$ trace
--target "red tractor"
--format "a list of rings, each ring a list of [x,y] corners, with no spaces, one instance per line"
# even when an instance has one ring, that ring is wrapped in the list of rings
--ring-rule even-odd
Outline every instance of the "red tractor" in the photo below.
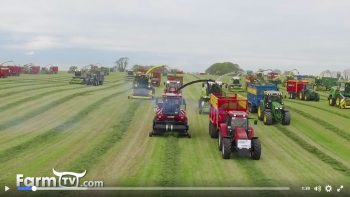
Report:
[[[161,82],[161,72],[159,71],[155,71],[152,73],[151,82],[152,86],[155,87],[159,87]]]
[[[17,66],[7,66],[7,67],[9,70],[9,75],[12,76],[19,76],[22,71],[21,67]]]
[[[183,75],[181,74],[174,74],[176,75],[172,74],[168,74],[167,79],[169,81],[179,81],[182,86],[183,84]]]
[[[157,98],[155,103],[156,105],[156,113],[153,122],[153,130],[149,134],[150,138],[154,135],[159,135],[163,134],[167,132],[176,132],[183,136],[192,137],[188,131],[189,127],[187,118],[185,110],[186,110],[186,103],[181,94],[165,93],[162,98]]]
[[[179,81],[172,80],[168,80],[165,84],[165,88],[164,92],[167,93],[181,93],[181,91],[179,92],[177,92],[177,89],[181,87],[181,82]]]
[[[5,77],[9,76],[9,68],[0,66],[0,78],[7,78]]]
[[[244,98],[240,98],[236,95],[228,97],[220,96],[216,96],[212,94],[210,98],[210,106],[209,123],[209,135],[213,138],[218,138],[218,149],[221,151],[223,159],[229,159],[232,152],[237,151],[240,156],[248,156],[255,160],[259,160],[261,155],[261,147],[260,140],[254,134],[254,129],[250,126],[249,121],[247,109],[248,109],[248,101]],[[257,120],[255,120],[253,124],[257,124]]]
[[[58,66],[50,66],[49,70],[50,68],[50,73],[53,74],[58,74]]]

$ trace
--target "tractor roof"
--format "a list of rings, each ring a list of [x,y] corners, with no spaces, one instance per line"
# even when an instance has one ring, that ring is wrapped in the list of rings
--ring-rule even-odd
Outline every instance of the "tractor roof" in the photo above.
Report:
[[[165,93],[164,92],[163,97],[182,97],[182,94],[180,93]]]
[[[248,113],[247,113],[243,111],[229,111],[228,114],[232,117],[241,117],[248,118]]]
[[[273,95],[280,95],[281,97],[282,93],[279,91],[275,91],[271,90],[273,91],[267,91],[263,92],[266,94],[264,95],[270,95],[268,96]]]
[[[176,80],[167,80],[166,84],[167,83],[180,83],[180,81]]]

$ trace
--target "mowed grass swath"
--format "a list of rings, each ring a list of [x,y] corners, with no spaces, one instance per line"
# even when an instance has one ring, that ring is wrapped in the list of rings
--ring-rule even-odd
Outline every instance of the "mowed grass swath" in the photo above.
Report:
[[[297,191],[302,185],[330,184],[335,185],[350,185],[350,131],[349,110],[341,110],[329,106],[326,93],[320,93],[320,103],[285,99],[285,105],[289,109],[292,119],[289,127],[278,124],[266,126],[261,122],[254,126],[255,134],[261,141],[262,152],[260,160],[253,160],[233,154],[229,160],[223,160],[217,146],[217,140],[208,136],[208,115],[199,114],[198,101],[201,95],[201,84],[193,85],[183,89],[183,95],[187,102],[187,114],[191,138],[183,138],[172,135],[149,137],[154,115],[154,105],[152,100],[128,100],[133,82],[125,80],[126,73],[112,73],[105,78],[105,83],[101,86],[90,86],[69,84],[72,75],[61,72],[56,75],[24,75],[0,80],[0,161],[0,184],[15,188],[15,177],[17,173],[33,176],[52,176],[52,168],[63,171],[87,171],[86,180],[103,180],[105,186],[236,186],[288,186]],[[185,75],[184,83],[195,80],[204,76]],[[155,90],[155,95],[161,95],[164,87],[163,81]],[[252,192],[252,195],[257,194],[269,196],[270,192]],[[251,117],[258,119],[257,114],[250,114]]]

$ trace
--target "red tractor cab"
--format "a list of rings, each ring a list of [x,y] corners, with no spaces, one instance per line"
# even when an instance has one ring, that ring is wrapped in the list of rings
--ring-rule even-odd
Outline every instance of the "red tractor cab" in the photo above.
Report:
[[[309,84],[309,81],[305,80],[288,80],[287,83],[287,91],[290,99],[294,99],[298,97],[299,96],[301,91]]]
[[[223,159],[229,159],[232,152],[237,152],[241,156],[248,156],[255,160],[259,160],[261,155],[261,147],[260,140],[255,136],[254,129],[250,126],[249,122],[248,111],[248,102],[246,98],[240,97],[236,94],[232,96],[227,97],[221,96],[216,96],[212,94],[210,100],[209,129],[209,133],[212,138],[218,138],[218,149],[221,151]],[[257,124],[256,119],[253,124]]]
[[[160,98],[156,98],[155,103],[155,111],[156,113],[153,122],[153,130],[149,134],[150,138],[154,135],[161,135],[167,132],[176,132],[180,135],[190,137],[192,136],[188,133],[189,128],[187,116],[185,111],[186,109],[186,103],[181,94],[170,93],[166,93]]]
[[[178,93],[178,91],[177,92],[178,88],[180,88],[182,86],[181,82],[176,80],[168,80],[165,84],[165,88],[164,92],[167,93]],[[182,92],[180,91],[179,91],[180,94]]]
[[[179,81],[182,86],[183,84],[183,74],[168,74],[167,79],[169,81]]]
[[[161,82],[161,72],[153,72],[151,78],[151,83],[153,87],[159,87]]]

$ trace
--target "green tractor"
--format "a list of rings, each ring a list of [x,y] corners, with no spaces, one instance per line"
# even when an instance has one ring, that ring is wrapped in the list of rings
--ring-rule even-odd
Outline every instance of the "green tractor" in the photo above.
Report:
[[[220,81],[216,82],[207,82],[202,84],[201,96],[198,102],[199,114],[208,114],[210,111],[210,103],[209,105],[210,95],[213,94],[218,95],[222,95],[223,93],[222,86],[223,86],[222,82],[218,82]]]
[[[330,91],[330,94],[328,98],[329,104],[331,106],[336,106],[340,108],[341,109],[349,109],[350,107],[350,81],[339,81],[337,86],[332,87]]]
[[[242,92],[244,91],[243,88],[241,81],[241,80],[240,76],[236,76],[232,77],[232,83],[228,85],[228,90],[231,92]]]
[[[258,107],[258,118],[263,121],[265,125],[270,125],[274,123],[275,122],[279,122],[283,124],[281,125],[289,125],[291,121],[291,118],[289,110],[287,110],[284,106],[281,92],[272,90],[274,91],[265,91],[264,94],[263,98],[260,102],[260,103]]]
[[[299,98],[300,100],[311,101],[319,101],[320,99],[320,94],[315,91],[312,86],[313,85],[306,84],[308,85],[305,85],[299,94]]]
[[[100,68],[91,66],[91,68],[86,67],[80,70],[76,70],[74,71],[74,75],[69,83],[72,84],[83,84],[96,86],[103,85],[104,79],[104,71],[101,71]]]

